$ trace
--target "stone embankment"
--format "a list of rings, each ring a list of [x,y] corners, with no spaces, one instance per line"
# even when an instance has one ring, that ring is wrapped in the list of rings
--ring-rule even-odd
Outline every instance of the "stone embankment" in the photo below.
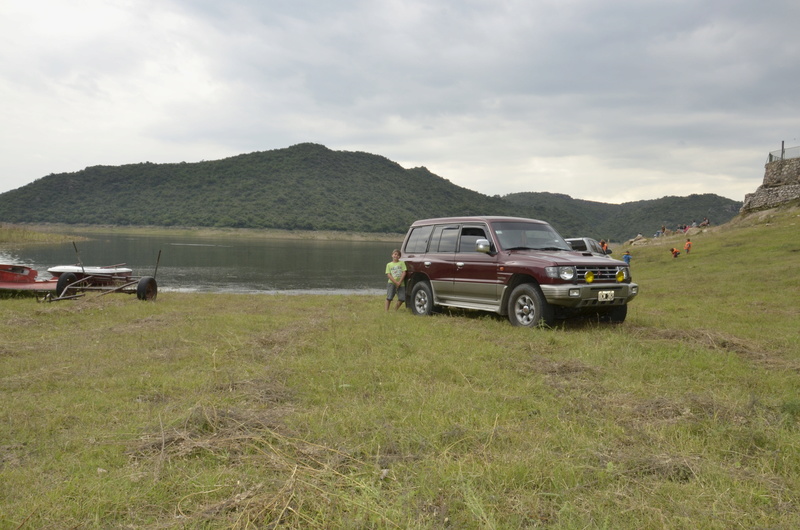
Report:
[[[746,195],[740,214],[744,214],[773,208],[794,201],[800,200],[800,157],[769,162],[765,166],[765,174],[762,185],[753,193]],[[649,238],[640,235],[627,241],[622,246],[636,246],[652,244],[665,244],[669,241],[674,243],[674,238],[670,239],[663,237]],[[694,227],[685,232],[667,230],[665,236],[679,235],[688,237],[707,231],[708,227]]]
[[[765,167],[765,176],[762,184],[754,193],[746,195],[740,214],[774,207],[800,198],[800,157],[786,160],[779,160],[767,163]]]
[[[690,227],[687,231],[673,230],[667,230],[664,236],[650,238],[639,235],[623,243],[623,247],[634,246],[642,246],[654,244],[660,245],[675,244],[675,241],[680,241],[682,245],[685,238],[689,238],[697,234],[703,233],[713,229],[709,226],[703,227]],[[676,239],[669,236],[681,236]]]

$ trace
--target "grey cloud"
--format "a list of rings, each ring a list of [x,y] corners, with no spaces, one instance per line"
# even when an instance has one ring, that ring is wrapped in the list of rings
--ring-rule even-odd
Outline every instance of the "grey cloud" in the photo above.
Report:
[[[440,175],[457,183],[460,178],[477,183],[468,166],[496,168],[509,174],[508,183],[532,183],[521,168],[534,166],[547,168],[580,155],[596,161],[587,179],[607,171],[639,168],[696,186],[695,172],[708,173],[708,191],[723,192],[713,179],[749,183],[768,150],[798,135],[793,90],[800,80],[796,59],[800,42],[794,27],[800,8],[791,2],[618,0],[610,2],[498,0],[356,1],[331,2],[319,0],[211,2],[173,0],[141,4],[115,33],[98,29],[77,42],[41,47],[24,43],[25,56],[1,51],[0,78],[21,101],[32,91],[31,106],[48,102],[56,109],[65,88],[86,106],[128,104],[152,117],[131,133],[129,144],[161,143],[163,151],[185,160],[213,145],[215,152],[242,152],[283,147],[305,141],[376,153],[417,165],[460,169],[464,174]],[[581,195],[582,187],[548,190]],[[638,182],[614,182],[628,193]],[[722,193],[728,196],[740,194],[746,183]],[[494,189],[497,177],[487,181],[479,191]],[[580,182],[582,169],[577,168],[568,181]],[[164,93],[156,89],[163,75]],[[718,160],[712,171],[706,159]],[[731,159],[731,152],[750,153]]]

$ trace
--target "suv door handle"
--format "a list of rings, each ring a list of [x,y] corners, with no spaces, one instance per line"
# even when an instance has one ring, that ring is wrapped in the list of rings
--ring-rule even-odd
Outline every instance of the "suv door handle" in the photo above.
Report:
[[[458,269],[463,268],[465,264],[463,263],[465,262],[457,262],[456,265]]]
[[[425,267],[430,267],[431,265],[431,261],[425,261],[424,264]]]

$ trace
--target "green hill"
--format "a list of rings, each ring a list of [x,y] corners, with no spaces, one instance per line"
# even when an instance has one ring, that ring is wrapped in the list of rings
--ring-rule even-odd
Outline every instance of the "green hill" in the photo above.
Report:
[[[192,163],[153,164],[148,162],[119,166],[96,166],[72,173],[51,174],[25,186],[0,195],[0,222],[261,228],[403,233],[415,219],[454,215],[513,215],[546,219],[567,236],[580,235],[619,240],[633,237],[639,231],[650,232],[665,222],[671,225],[708,215],[716,224],[729,220],[742,204],[713,195],[674,197],[615,206],[546,193],[524,193],[492,197],[457,186],[422,167],[406,169],[384,157],[362,152],[333,151],[321,145],[306,143],[282,149],[245,154],[221,160]]]
[[[650,237],[663,225],[671,230],[682,224],[691,224],[693,220],[699,222],[706,216],[714,225],[723,224],[737,215],[743,203],[711,194],[693,195],[686,197],[668,196],[660,199],[631,202],[618,205],[575,199],[565,195],[548,193],[518,193],[505,196],[504,199],[523,209],[523,216],[548,220],[557,219],[562,221],[558,229],[566,237],[577,237],[582,236],[622,241],[632,238],[639,233]]]

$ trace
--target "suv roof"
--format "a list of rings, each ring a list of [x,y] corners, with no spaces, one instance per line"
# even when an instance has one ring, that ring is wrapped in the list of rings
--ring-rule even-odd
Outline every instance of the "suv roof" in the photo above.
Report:
[[[488,222],[486,223],[502,221],[521,221],[547,224],[546,222],[536,219],[525,218],[506,216],[464,216],[462,217],[448,217],[424,219],[415,221],[411,226],[416,226],[428,224],[479,222]]]

